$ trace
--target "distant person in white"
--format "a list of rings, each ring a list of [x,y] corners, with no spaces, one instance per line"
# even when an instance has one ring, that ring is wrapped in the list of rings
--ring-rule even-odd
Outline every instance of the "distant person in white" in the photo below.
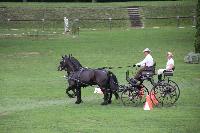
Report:
[[[154,64],[153,58],[150,53],[151,53],[151,50],[148,48],[144,49],[143,51],[145,58],[143,59],[144,60],[134,65],[135,66],[141,66],[141,68],[136,74],[134,78],[134,79],[139,80],[141,80],[139,78],[142,72],[146,70],[150,70],[153,69],[153,62]]]
[[[64,19],[64,30],[65,34],[67,32],[69,32],[69,21],[65,16]]]
[[[158,72],[158,79],[159,81],[162,80],[162,75],[164,71],[173,71],[174,65],[173,54],[171,52],[167,52],[167,59],[166,68],[164,69],[159,69]]]

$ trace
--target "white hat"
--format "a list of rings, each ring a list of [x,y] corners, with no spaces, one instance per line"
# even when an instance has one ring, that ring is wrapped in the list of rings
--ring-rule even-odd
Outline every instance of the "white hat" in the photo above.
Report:
[[[167,52],[167,55],[171,56],[172,58],[173,56],[172,52]]]
[[[152,51],[148,48],[146,48],[142,51],[145,52],[150,52]]]

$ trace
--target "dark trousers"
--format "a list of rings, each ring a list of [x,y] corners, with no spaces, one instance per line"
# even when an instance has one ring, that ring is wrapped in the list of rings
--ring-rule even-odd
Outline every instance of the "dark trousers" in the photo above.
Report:
[[[140,76],[142,73],[142,72],[146,70],[146,67],[143,67],[139,69],[136,74],[134,78],[135,79],[140,80]]]
[[[140,77],[143,71],[154,71],[154,67],[153,66],[149,67],[145,66],[145,67],[140,68],[136,74],[134,78],[138,80],[140,80]]]

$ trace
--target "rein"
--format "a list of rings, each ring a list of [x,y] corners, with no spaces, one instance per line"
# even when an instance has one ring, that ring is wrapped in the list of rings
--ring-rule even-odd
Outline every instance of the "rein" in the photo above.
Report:
[[[130,66],[125,66],[121,67],[123,66],[111,67],[103,67],[97,69],[116,69],[129,68],[134,67],[132,66],[128,65]]]

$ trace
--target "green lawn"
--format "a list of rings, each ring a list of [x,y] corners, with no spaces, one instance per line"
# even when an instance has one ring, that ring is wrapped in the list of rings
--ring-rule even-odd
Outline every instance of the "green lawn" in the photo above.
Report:
[[[141,133],[156,133],[160,132],[167,133],[198,133],[200,129],[200,89],[200,64],[185,64],[183,61],[184,56],[193,49],[195,30],[191,28],[180,29],[174,28],[167,27],[159,29],[135,29],[125,30],[113,29],[111,32],[107,31],[82,31],[79,37],[74,38],[62,35],[47,39],[41,38],[36,39],[32,38],[1,38],[0,43],[0,133],[25,133],[29,132],[36,133],[74,133],[87,133],[92,132],[100,133],[104,132],[115,133],[128,133],[132,132]],[[120,101],[113,100],[113,104],[106,106],[101,106],[102,96],[94,93],[94,87],[88,87],[83,89],[82,94],[83,103],[79,105],[74,105],[75,99],[68,98],[65,94],[65,79],[63,78],[64,72],[58,72],[57,68],[61,55],[72,53],[85,66],[95,68],[106,66],[127,66],[135,63],[143,58],[142,50],[148,46],[152,51],[152,55],[157,62],[157,69],[165,66],[166,60],[165,55],[167,51],[172,51],[175,56],[175,62],[176,68],[173,80],[177,82],[181,90],[180,100],[172,107],[165,107],[159,108],[155,107],[152,111],[143,111],[142,105],[138,107],[124,107]],[[117,75],[120,84],[126,84],[125,77],[125,72],[127,68],[115,69],[111,70]]]

